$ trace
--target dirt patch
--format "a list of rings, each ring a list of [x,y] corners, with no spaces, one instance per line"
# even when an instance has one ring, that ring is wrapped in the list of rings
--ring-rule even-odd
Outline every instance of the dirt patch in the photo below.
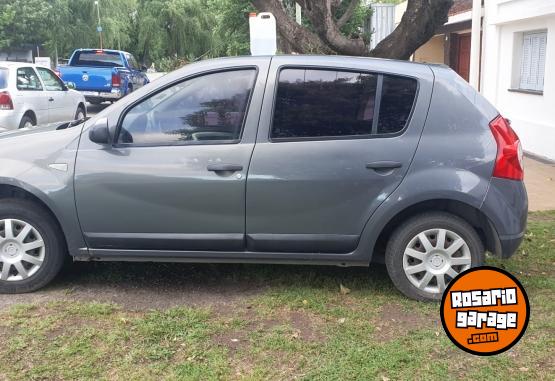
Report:
[[[74,301],[110,303],[121,305],[125,310],[142,311],[153,309],[165,309],[180,306],[205,307],[215,306],[220,310],[224,310],[265,290],[267,286],[262,282],[249,278],[247,271],[239,265],[203,265],[140,263],[75,263],[46,288],[30,294],[14,295],[0,295],[0,312],[16,304],[41,304],[56,301]]]
[[[441,328],[440,315],[434,316],[429,314],[425,314],[420,311],[407,311],[402,305],[393,303],[394,304],[387,304],[383,306],[380,313],[376,319],[374,336],[378,342],[385,342],[393,340],[398,337],[406,334],[407,332],[425,328],[436,328],[439,333]]]

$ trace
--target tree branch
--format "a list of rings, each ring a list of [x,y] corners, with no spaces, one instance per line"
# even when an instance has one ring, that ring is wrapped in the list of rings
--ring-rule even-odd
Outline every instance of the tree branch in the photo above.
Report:
[[[342,33],[333,16],[332,9],[332,0],[306,0],[311,6],[311,10],[308,14],[314,29],[320,38],[324,41],[335,51],[339,54],[359,56],[367,54],[368,50],[366,45],[362,38],[349,38]]]
[[[448,21],[448,12],[453,4],[453,0],[408,0],[406,12],[403,15],[400,23],[394,31],[377,45],[370,53],[370,55],[376,57],[400,59],[407,60],[421,46],[434,36],[436,30]]]
[[[341,29],[352,17],[360,2],[360,0],[351,0],[345,11],[341,17],[337,20],[337,27]]]

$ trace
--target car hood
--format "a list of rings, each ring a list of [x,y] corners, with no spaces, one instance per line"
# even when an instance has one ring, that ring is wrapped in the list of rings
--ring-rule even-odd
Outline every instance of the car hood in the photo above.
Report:
[[[31,163],[42,160],[48,161],[66,151],[71,157],[75,155],[84,123],[69,127],[72,123],[55,123],[38,127],[5,132],[0,134],[0,160],[13,160],[23,162]]]

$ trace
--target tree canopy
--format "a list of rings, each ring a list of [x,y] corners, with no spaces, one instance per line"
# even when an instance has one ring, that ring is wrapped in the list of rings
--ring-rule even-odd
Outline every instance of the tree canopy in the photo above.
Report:
[[[155,62],[158,68],[165,70],[170,69],[178,63],[208,57],[249,54],[249,34],[248,13],[255,11],[270,11],[276,16],[278,27],[278,48],[282,52],[364,55],[406,59],[421,45],[434,35],[435,30],[445,22],[452,0],[408,0],[408,8],[398,28],[372,51],[368,50],[369,33],[362,28],[371,11],[365,1],[355,0],[98,0],[99,5],[104,47],[127,50],[132,53],[142,62],[148,64]],[[97,7],[94,0],[0,0],[0,49],[40,44],[52,56],[67,57],[75,48],[88,47],[99,47],[99,37],[96,29],[98,22]],[[295,2],[302,6],[302,24],[295,22]],[[401,0],[380,0],[390,2],[398,2]]]

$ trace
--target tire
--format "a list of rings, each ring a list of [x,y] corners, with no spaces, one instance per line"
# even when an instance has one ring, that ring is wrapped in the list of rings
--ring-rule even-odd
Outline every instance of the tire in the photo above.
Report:
[[[47,285],[60,271],[67,255],[67,251],[64,238],[54,218],[40,206],[31,201],[18,199],[5,199],[0,201],[0,293],[7,294],[25,293],[34,291]],[[18,261],[21,255],[27,255],[25,259],[19,262],[28,276],[22,276],[14,261]],[[42,237],[43,247],[25,250],[22,245],[26,245],[30,248],[39,245]],[[19,237],[24,233],[23,223],[31,226],[23,238]],[[33,263],[24,260],[30,257],[34,256]],[[7,225],[14,234],[9,234]]]
[[[23,128],[27,125],[29,124],[32,126],[36,126],[36,122],[28,115],[24,115],[21,120],[19,125],[19,129]]]
[[[409,298],[421,301],[440,301],[446,285],[459,273],[469,268],[483,265],[485,255],[485,251],[481,240],[474,228],[461,218],[445,212],[430,212],[413,217],[396,229],[391,236],[387,245],[385,260],[388,273],[392,281],[398,290]]]
[[[86,116],[86,111],[84,107],[80,106],[77,109],[74,120],[75,119],[76,120],[84,119]]]

